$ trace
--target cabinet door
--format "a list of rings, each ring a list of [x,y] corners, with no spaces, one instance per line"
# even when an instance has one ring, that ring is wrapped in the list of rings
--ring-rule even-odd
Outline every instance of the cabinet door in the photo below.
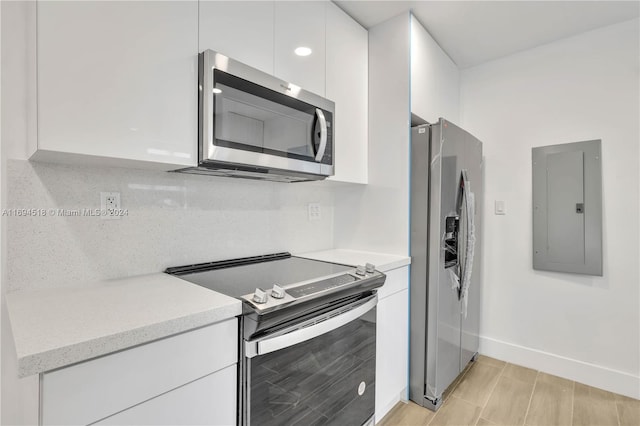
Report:
[[[460,117],[459,95],[460,91],[460,72],[456,65],[412,14],[411,23],[411,112],[430,123],[437,123],[440,117],[446,118],[452,122],[457,123]]]
[[[236,425],[236,390],[237,368],[235,364],[222,370],[202,378],[100,421],[95,424],[102,425]]]
[[[299,86],[308,91],[313,92],[321,96],[325,96],[325,7],[327,2],[321,1],[277,1],[275,5],[275,76]],[[307,56],[298,56],[294,51],[299,47],[306,47],[311,49],[311,53]]]
[[[408,290],[409,274],[409,267],[407,266],[402,267],[387,271],[384,272],[387,277],[383,286],[378,289],[378,294],[379,300],[382,300],[389,296],[402,290]]]
[[[335,174],[331,180],[359,183],[367,183],[368,153],[368,31],[360,25],[334,4],[330,2],[327,7],[326,61],[326,97],[335,102],[334,138],[335,142]]]
[[[91,159],[112,165],[127,165],[132,159],[135,165],[148,165],[166,169],[195,165],[197,161],[197,41],[198,4],[194,1],[162,2],[79,1],[75,2],[42,1],[37,4],[38,128],[38,146],[34,159],[64,161],[76,158],[83,162]]]
[[[408,355],[408,290],[402,290],[379,301],[377,313],[376,383],[375,416],[378,421],[398,402],[406,398]]]
[[[274,74],[274,2],[270,1],[199,1],[199,52],[210,49],[218,52],[270,74]]]

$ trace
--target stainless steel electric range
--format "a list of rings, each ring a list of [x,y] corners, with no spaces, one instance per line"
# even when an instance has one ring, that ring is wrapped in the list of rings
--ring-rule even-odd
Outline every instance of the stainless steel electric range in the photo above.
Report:
[[[376,314],[377,288],[384,284],[386,276],[370,264],[356,267],[296,257],[286,252],[268,255],[170,268],[165,271],[180,278],[243,301],[243,314],[240,320],[240,350],[238,423],[245,426],[320,425],[374,425],[375,393]]]

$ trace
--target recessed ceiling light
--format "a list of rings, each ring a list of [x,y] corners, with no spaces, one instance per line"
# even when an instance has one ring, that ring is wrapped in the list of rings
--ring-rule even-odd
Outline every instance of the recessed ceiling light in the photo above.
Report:
[[[214,94],[218,94],[222,92],[221,89],[217,88],[213,88],[212,91]]]
[[[297,47],[294,51],[296,55],[301,56],[309,56],[312,52],[311,48],[302,46],[301,47]]]

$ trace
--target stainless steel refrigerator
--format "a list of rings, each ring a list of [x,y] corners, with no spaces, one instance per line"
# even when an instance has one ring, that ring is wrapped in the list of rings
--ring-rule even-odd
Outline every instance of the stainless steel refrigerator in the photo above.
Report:
[[[413,126],[411,136],[411,213],[410,346],[410,400],[435,411],[441,405],[445,391],[476,356],[478,348],[481,244],[480,215],[483,195],[482,180],[482,143],[473,135],[441,118],[437,124]]]

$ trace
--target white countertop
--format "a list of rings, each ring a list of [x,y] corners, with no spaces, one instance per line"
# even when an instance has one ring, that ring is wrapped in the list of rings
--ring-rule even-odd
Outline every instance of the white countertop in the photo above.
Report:
[[[328,250],[295,254],[295,256],[312,259],[344,264],[356,266],[368,263],[375,265],[377,270],[384,272],[411,264],[411,258],[409,257],[373,252],[344,249],[332,249]]]
[[[243,308],[240,301],[163,273],[101,282],[91,286],[19,291],[7,294],[6,299],[18,360],[18,375],[23,377],[76,363],[240,315]]]

